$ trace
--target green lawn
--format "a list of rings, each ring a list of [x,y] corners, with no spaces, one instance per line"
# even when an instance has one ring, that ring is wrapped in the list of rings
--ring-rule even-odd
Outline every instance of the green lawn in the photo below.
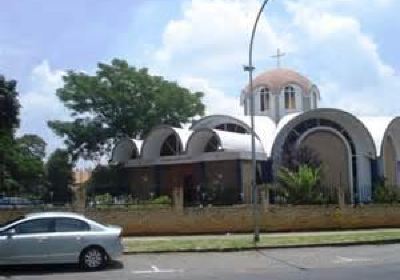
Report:
[[[299,246],[310,245],[318,245],[359,243],[376,242],[376,243],[392,241],[400,241],[400,230],[393,231],[381,230],[383,231],[359,232],[348,232],[344,233],[338,232],[327,234],[322,234],[298,235],[294,234],[278,236],[272,236],[267,234],[261,235],[260,241],[255,247],[252,241],[252,235],[226,236],[218,236],[205,238],[197,237],[191,237],[179,238],[175,237],[170,239],[124,239],[125,253],[156,252],[196,251],[216,250],[214,251],[231,250],[252,249],[257,247],[266,248]]]

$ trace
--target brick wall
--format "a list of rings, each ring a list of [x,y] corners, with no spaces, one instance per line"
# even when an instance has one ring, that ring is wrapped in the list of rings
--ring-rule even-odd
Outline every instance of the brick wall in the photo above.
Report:
[[[247,232],[252,231],[252,207],[243,205],[234,207],[202,208],[185,208],[181,212],[170,209],[160,209],[136,211],[112,210],[91,210],[86,212],[87,216],[104,223],[122,225],[125,235],[191,234],[208,233]],[[355,208],[347,207],[341,209],[334,206],[273,206],[261,211],[261,227],[263,231],[283,231],[345,229],[388,227],[400,227],[400,205],[369,205]],[[0,210],[0,223],[23,214],[23,211]]]

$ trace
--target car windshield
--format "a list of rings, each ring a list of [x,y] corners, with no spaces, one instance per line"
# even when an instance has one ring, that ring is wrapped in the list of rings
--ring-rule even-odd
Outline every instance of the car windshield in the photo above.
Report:
[[[20,217],[14,219],[6,222],[7,223],[1,224],[0,223],[0,228],[3,228],[13,223],[23,219],[25,218],[24,216],[20,216]]]

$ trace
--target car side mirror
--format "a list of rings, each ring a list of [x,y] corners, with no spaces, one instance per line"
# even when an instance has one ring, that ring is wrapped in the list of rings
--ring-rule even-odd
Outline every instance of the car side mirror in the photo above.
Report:
[[[14,228],[12,228],[6,231],[6,235],[8,239],[12,238],[13,235],[15,235],[16,231]]]

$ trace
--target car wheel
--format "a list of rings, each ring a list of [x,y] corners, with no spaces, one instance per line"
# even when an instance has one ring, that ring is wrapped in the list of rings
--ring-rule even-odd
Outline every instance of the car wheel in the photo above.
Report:
[[[99,247],[89,247],[82,252],[80,259],[80,265],[86,270],[98,270],[104,268],[105,265],[107,261],[107,256],[103,249]]]

